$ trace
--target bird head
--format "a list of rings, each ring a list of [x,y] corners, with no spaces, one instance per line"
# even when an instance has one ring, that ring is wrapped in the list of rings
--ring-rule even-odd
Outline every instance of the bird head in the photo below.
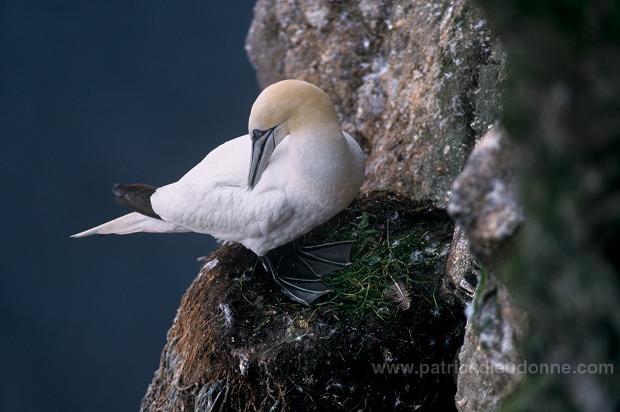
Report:
[[[252,143],[252,152],[250,168],[248,179],[248,188],[253,189],[259,181],[268,164],[270,158],[277,145],[288,135],[318,124],[335,124],[339,129],[336,112],[330,99],[321,89],[308,82],[290,79],[278,82],[267,87],[258,97],[253,105],[249,119],[249,133]]]

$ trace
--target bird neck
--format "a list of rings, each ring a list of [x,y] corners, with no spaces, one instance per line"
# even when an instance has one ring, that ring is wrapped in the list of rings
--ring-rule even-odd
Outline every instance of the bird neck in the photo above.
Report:
[[[335,109],[330,99],[323,93],[316,93],[305,97],[303,101],[297,102],[295,111],[286,123],[286,127],[289,131],[289,151],[293,169],[306,184],[324,186],[332,179],[339,179],[348,169],[348,146],[341,129]]]
[[[292,167],[298,177],[304,181],[304,185],[314,187],[313,191],[321,191],[330,190],[331,181],[341,179],[348,169],[349,165],[348,146],[342,132],[339,127],[328,127],[324,124],[313,128],[304,128],[291,133],[289,137],[289,151]]]

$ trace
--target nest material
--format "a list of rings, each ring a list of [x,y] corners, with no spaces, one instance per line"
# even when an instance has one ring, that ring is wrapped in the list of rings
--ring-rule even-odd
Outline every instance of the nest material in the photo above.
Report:
[[[350,266],[326,277],[325,282],[334,292],[310,307],[291,303],[266,281],[254,255],[239,245],[225,245],[205,259],[201,272],[183,298],[163,352],[160,366],[142,403],[142,410],[233,410],[237,411],[340,410],[397,410],[402,409],[433,410],[454,410],[456,353],[462,341],[464,324],[463,308],[446,303],[439,292],[454,226],[445,213],[427,203],[413,202],[393,193],[376,192],[362,196],[347,209],[302,239],[307,244],[349,239],[356,241]]]

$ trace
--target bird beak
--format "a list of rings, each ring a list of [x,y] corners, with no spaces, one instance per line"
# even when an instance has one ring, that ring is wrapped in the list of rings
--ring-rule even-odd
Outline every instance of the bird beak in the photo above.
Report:
[[[275,127],[264,131],[256,129],[252,132],[252,152],[248,180],[248,185],[250,189],[253,189],[259,181],[276,146],[275,137]]]

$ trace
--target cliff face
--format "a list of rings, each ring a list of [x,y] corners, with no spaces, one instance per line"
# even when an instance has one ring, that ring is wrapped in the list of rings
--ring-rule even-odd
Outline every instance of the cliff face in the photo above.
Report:
[[[327,232],[356,240],[352,266],[325,279],[334,293],[309,309],[283,301],[263,280],[252,254],[239,247],[225,246],[207,258],[200,274],[185,295],[169,335],[160,366],[143,401],[142,410],[266,410],[383,409],[454,410],[458,367],[457,356],[465,331],[464,305],[471,301],[477,281],[477,267],[461,227],[455,228],[445,212],[453,181],[460,173],[472,149],[499,116],[506,57],[480,10],[469,1],[363,1],[359,2],[258,0],[246,47],[262,87],[285,78],[300,78],[311,82],[324,89],[334,102],[344,129],[360,141],[368,157],[365,195],[333,221],[304,240],[308,242],[323,242]],[[494,405],[515,385],[508,385],[489,401]],[[469,388],[477,379],[459,379],[459,385]],[[467,344],[476,354],[481,351],[474,340]],[[500,314],[502,302],[488,307]],[[393,189],[405,196],[376,191]],[[496,317],[499,329],[504,319]]]
[[[365,194],[346,212],[304,240],[313,242],[355,238],[354,265],[326,279],[334,293],[310,309],[282,301],[262,279],[252,254],[237,246],[225,246],[206,259],[199,276],[184,297],[169,335],[159,369],[143,401],[142,410],[285,410],[340,409],[495,410],[504,404],[544,410],[555,406],[612,411],[617,378],[592,374],[543,375],[524,377],[526,371],[509,367],[531,363],[618,363],[617,341],[620,334],[617,263],[612,256],[619,226],[617,193],[613,188],[618,179],[618,81],[613,64],[618,62],[618,10],[611,4],[599,10],[578,1],[570,4],[484,0],[487,15],[470,0],[385,1],[258,0],[246,47],[262,87],[285,78],[300,78],[320,86],[334,101],[344,129],[359,140],[368,156]],[[394,285],[405,285],[405,298],[394,297]],[[502,45],[488,23],[501,28]],[[496,124],[504,110],[504,127]],[[570,34],[571,23],[579,30],[577,35]],[[402,371],[403,365],[416,365],[413,370]],[[511,61],[511,77],[507,77],[507,61]]]
[[[340,114],[344,129],[361,141],[368,154],[365,189],[393,189],[413,199],[433,201],[438,207],[445,207],[452,193],[453,183],[462,170],[474,146],[500,117],[503,87],[506,77],[506,54],[483,13],[473,1],[293,2],[258,0],[255,10],[255,17],[247,37],[247,53],[257,69],[261,87],[285,78],[300,78],[319,84],[332,97]],[[467,304],[471,301],[478,278],[477,260],[496,269],[503,260],[496,256],[508,243],[522,220],[516,192],[514,150],[497,127],[475,157],[467,175],[461,178],[460,196],[450,204],[459,224],[454,232],[442,288],[445,300]],[[457,406],[463,410],[493,410],[518,385],[524,374],[515,373],[473,372],[494,362],[518,364],[521,360],[517,341],[523,334],[527,323],[524,315],[516,306],[494,271],[490,271],[478,293],[481,297],[469,322],[460,360],[463,372],[458,378]],[[497,335],[496,341],[480,343],[479,334]]]

